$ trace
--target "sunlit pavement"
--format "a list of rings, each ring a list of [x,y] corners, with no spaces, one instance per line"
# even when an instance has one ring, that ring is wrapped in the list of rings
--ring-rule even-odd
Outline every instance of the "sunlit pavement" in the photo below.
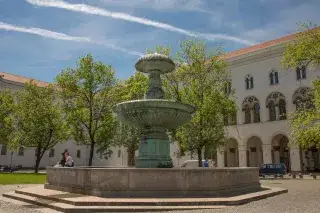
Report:
[[[216,210],[204,210],[182,211],[172,211],[169,213],[211,213],[209,212],[216,213],[279,213],[319,213],[320,205],[319,199],[320,197],[320,180],[305,179],[301,180],[297,179],[298,180],[288,179],[284,180],[278,179],[274,180],[270,179],[271,180],[263,180],[260,182],[264,185],[283,188],[287,188],[290,192],[284,194],[258,201],[239,206]],[[7,198],[0,197],[0,213],[36,213],[43,212],[50,213],[55,211],[27,204],[6,199]],[[5,192],[11,191],[19,187],[13,184],[13,186],[0,186],[0,192],[1,194]],[[24,187],[27,185],[23,185],[18,188]]]

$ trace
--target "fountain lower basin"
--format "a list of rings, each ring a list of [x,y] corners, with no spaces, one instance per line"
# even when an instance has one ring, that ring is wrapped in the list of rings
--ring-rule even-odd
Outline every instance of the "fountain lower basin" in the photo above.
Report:
[[[143,100],[138,100],[123,102],[118,104],[114,107],[114,111],[117,115],[118,119],[123,122],[141,129],[146,129],[156,127],[158,128],[173,129],[189,121],[192,115],[195,111],[195,107],[190,105],[175,101],[170,100],[158,99],[141,99]]]
[[[82,194],[104,197],[137,197],[141,198],[148,197],[206,197],[229,196],[241,193],[247,193],[261,190],[258,172],[258,168],[225,168],[221,169],[209,168],[150,168],[92,168],[88,167],[58,168],[52,167],[47,169],[47,181],[45,188],[50,189]]]

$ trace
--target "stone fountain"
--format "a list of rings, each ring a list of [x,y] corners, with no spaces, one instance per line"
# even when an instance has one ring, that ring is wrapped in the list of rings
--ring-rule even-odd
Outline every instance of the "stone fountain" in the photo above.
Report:
[[[47,168],[47,182],[44,188],[83,194],[105,197],[154,197],[215,196],[243,192],[255,191],[260,189],[258,168],[226,168],[222,169],[204,168],[158,168],[161,167],[170,167],[172,160],[170,156],[170,143],[167,131],[175,128],[189,121],[196,109],[193,106],[176,101],[164,99],[164,93],[160,75],[174,71],[175,63],[167,56],[155,53],[156,54],[148,54],[140,58],[135,64],[136,70],[149,74],[149,80],[148,87],[144,99],[124,102],[118,104],[114,107],[114,111],[120,121],[132,126],[142,129],[143,133],[140,140],[139,149],[139,155],[136,159],[136,168],[110,168],[102,167],[98,168],[90,167],[58,168]]]
[[[142,57],[137,61],[135,66],[136,70],[148,74],[149,76],[148,88],[146,92],[143,100],[137,100],[125,102],[116,105],[114,108],[115,113],[120,121],[129,125],[142,129],[142,134],[139,146],[139,155],[136,159],[136,168],[146,168],[169,167],[172,165],[172,160],[170,156],[170,142],[167,133],[168,129],[173,129],[187,122],[191,119],[191,115],[195,112],[195,108],[193,106],[179,102],[164,99],[164,92],[162,88],[162,83],[160,75],[171,72],[175,69],[175,63],[167,56],[155,53],[153,54],[148,54]]]

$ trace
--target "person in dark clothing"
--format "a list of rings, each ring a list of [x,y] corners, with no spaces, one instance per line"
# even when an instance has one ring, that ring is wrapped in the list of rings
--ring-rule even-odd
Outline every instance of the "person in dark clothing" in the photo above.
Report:
[[[61,161],[60,159],[59,163],[63,168],[65,165],[66,160],[65,157],[65,152],[61,153],[62,157],[61,155]]]

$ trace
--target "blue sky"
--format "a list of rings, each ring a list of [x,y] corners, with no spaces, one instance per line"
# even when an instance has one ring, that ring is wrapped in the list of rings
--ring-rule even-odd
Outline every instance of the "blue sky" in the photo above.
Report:
[[[45,81],[52,82],[57,74],[62,70],[68,67],[75,67],[78,58],[90,53],[98,60],[113,66],[118,78],[126,78],[134,72],[134,64],[140,54],[144,53],[147,48],[152,48],[158,45],[169,45],[174,52],[178,50],[180,41],[194,37],[205,40],[208,46],[213,48],[219,45],[223,47],[226,52],[295,32],[297,27],[297,22],[311,21],[316,24],[320,24],[320,0],[314,0],[63,0],[0,0],[0,71],[16,74]]]

